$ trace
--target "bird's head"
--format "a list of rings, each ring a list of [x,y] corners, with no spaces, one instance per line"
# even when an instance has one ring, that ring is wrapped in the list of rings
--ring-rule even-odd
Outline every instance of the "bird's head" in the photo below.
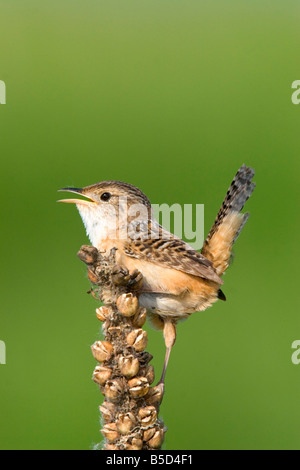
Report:
[[[63,188],[58,191],[65,191],[74,193],[85,198],[62,199],[57,202],[72,203],[76,204],[86,229],[88,235],[93,245],[97,246],[102,239],[111,238],[127,238],[127,226],[134,220],[150,220],[152,216],[151,204],[149,200],[142,191],[130,184],[117,181],[105,181],[82,188]]]

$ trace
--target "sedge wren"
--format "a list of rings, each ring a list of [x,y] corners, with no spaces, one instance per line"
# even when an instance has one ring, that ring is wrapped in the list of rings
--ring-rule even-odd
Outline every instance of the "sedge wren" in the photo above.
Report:
[[[201,253],[195,250],[188,244],[162,227],[154,218],[150,201],[141,190],[130,184],[117,181],[105,181],[82,188],[65,188],[59,191],[68,191],[82,195],[87,199],[65,199],[58,202],[75,203],[78,209],[91,242],[99,251],[109,253],[112,248],[116,248],[116,263],[131,272],[138,270],[143,276],[142,286],[138,294],[140,306],[146,308],[148,316],[155,327],[163,330],[166,347],[166,354],[161,378],[159,383],[164,384],[165,373],[171,350],[176,338],[176,324],[179,320],[187,318],[191,313],[205,310],[219,299],[227,300],[220,287],[223,283],[222,276],[229,265],[232,247],[248,218],[249,214],[240,212],[256,186],[252,181],[254,170],[243,165],[238,171],[231,184],[211,229],[203,245]]]

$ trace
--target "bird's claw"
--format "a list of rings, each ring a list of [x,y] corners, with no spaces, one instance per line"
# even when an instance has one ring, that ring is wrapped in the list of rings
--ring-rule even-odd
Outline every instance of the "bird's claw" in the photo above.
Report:
[[[128,287],[128,289],[133,290],[137,290],[141,287],[142,281],[142,274],[137,270],[130,274],[128,270],[128,269],[125,268],[121,266],[116,265],[113,269],[112,272],[112,280],[114,284]]]

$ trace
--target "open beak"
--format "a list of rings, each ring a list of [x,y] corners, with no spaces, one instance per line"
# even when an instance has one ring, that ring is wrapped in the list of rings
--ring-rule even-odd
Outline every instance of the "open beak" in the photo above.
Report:
[[[97,202],[92,199],[92,198],[83,194],[83,189],[79,188],[63,188],[58,190],[58,191],[62,191],[71,192],[76,194],[80,194],[87,198],[89,200],[79,199],[66,199],[58,200],[57,202],[69,203],[73,203],[78,204],[91,206],[90,205]]]

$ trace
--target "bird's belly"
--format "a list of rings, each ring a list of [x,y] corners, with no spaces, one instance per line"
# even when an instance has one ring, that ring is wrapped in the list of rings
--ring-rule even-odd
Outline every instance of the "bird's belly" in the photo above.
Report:
[[[148,312],[155,313],[162,317],[172,317],[176,320],[187,318],[193,312],[205,310],[218,300],[217,294],[213,293],[209,295],[204,294],[202,295],[188,292],[182,296],[177,296],[168,294],[154,293],[142,293],[139,297],[139,302],[141,306],[146,308]]]
[[[196,304],[182,299],[177,296],[166,294],[148,293],[144,293],[139,296],[139,303],[142,307],[146,308],[148,312],[159,314],[161,316],[169,316],[186,318],[192,312],[196,311]]]

